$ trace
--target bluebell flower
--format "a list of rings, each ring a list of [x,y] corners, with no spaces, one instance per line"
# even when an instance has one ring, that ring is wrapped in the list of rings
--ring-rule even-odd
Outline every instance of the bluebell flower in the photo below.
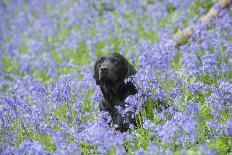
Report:
[[[226,73],[230,71],[231,69],[230,65],[225,63],[222,63],[220,66],[220,70],[222,73]]]
[[[95,103],[100,103],[102,100],[102,95],[100,89],[101,88],[97,88],[94,93],[92,97],[92,101]]]
[[[200,81],[201,82],[192,83],[188,84],[187,88],[188,86],[188,90],[189,88],[194,95],[195,95],[199,92],[202,91],[203,93],[204,89],[204,83]]]
[[[184,113],[192,116],[199,111],[199,104],[194,101],[195,100],[192,100],[188,101],[188,104],[184,112]]]
[[[71,101],[71,89],[68,83],[67,79],[63,78],[65,79],[59,79],[58,83],[53,87],[52,92],[52,99],[56,102],[54,103],[61,104],[66,103]]]
[[[205,72],[209,72],[210,76],[213,77],[213,76],[218,74],[218,65],[217,67],[218,63],[217,58],[215,55],[216,54],[212,54],[208,52],[207,51],[202,61],[202,71]]]
[[[223,98],[228,105],[228,108],[230,108],[232,107],[228,104],[231,103],[232,103],[232,83],[228,81],[223,81],[219,80],[219,88],[222,94],[220,94],[224,97]]]
[[[50,153],[44,150],[44,146],[41,143],[28,138],[27,138],[20,144],[19,148],[16,149],[14,153],[19,154],[48,154]]]
[[[152,141],[149,145],[147,151],[146,149],[146,153],[151,154],[158,153],[160,148],[156,145],[154,141]]]
[[[204,144],[200,146],[200,150],[201,152],[206,154],[209,155],[216,155],[217,153],[217,151],[215,150],[210,150],[207,145],[208,144]]]
[[[211,121],[210,122],[206,122],[207,127],[214,129],[213,130],[211,136],[214,140],[217,136],[223,136],[224,135],[223,130],[225,129],[226,131],[226,129],[223,124],[219,123],[215,118]]]
[[[142,148],[138,149],[135,153],[135,155],[145,155],[145,153],[143,149]]]
[[[155,125],[153,122],[146,118],[143,118],[143,127],[144,129],[148,129],[153,130],[153,129]]]
[[[206,103],[207,103],[212,106],[215,110],[223,109],[225,106],[224,102],[220,95],[215,93],[213,93],[206,99]]]
[[[172,143],[173,141],[174,136],[176,135],[179,129],[178,125],[174,122],[176,121],[170,120],[172,121],[168,121],[162,126],[157,127],[158,135],[161,139],[163,143]]]
[[[183,68],[186,72],[188,75],[198,76],[200,72],[199,67],[200,66],[198,60],[197,61],[197,56],[194,54],[184,54],[183,59]]]
[[[115,147],[119,147],[124,144],[125,140],[125,134],[116,132],[109,127],[107,123],[101,122],[94,122],[90,127],[86,129],[80,134],[80,138],[86,140],[88,143],[97,145],[97,151],[100,153],[107,153],[113,146]]]
[[[228,136],[232,136],[232,119],[229,119],[226,124],[225,130],[226,128],[226,133]]]

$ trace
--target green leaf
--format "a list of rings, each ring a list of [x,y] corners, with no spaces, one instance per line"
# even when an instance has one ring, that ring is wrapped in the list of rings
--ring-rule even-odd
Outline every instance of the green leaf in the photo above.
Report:
[[[219,153],[219,154],[223,154],[230,150],[232,147],[231,140],[232,142],[232,137],[220,137],[216,139],[207,146],[211,149],[214,149],[220,152]]]
[[[51,152],[56,150],[57,148],[56,144],[52,142],[52,136],[48,134],[40,134],[42,135],[38,135],[37,138],[39,141],[45,145],[45,150],[50,151],[51,151]]]

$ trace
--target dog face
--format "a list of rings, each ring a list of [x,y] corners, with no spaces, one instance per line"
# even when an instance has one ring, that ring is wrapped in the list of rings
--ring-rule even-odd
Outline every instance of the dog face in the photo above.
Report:
[[[128,77],[136,73],[136,71],[128,62],[123,56],[117,53],[113,53],[113,54],[106,55],[99,58],[96,62],[94,68],[94,77],[96,81],[96,84],[99,85],[99,84],[105,88],[105,90],[111,89],[111,88],[115,90],[119,85],[121,83]]]

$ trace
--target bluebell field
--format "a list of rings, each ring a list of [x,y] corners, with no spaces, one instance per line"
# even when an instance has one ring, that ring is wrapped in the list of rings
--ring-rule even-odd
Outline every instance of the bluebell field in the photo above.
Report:
[[[189,26],[198,25],[201,17],[213,6],[216,0],[114,0],[77,0],[60,1],[52,0],[1,0],[0,5],[0,154],[107,154],[111,155],[132,154],[140,155],[145,154],[228,154],[232,153],[232,8],[227,7],[220,12],[219,16],[214,18],[208,29],[204,28],[180,45],[174,46],[168,42],[175,33]],[[126,109],[117,109],[124,115],[129,111],[133,111],[139,124],[137,128],[130,126],[130,131],[123,133],[116,131],[112,123],[110,127],[106,121],[110,121],[109,114],[99,111],[98,105],[102,98],[101,93],[93,78],[93,65],[98,57],[111,52],[118,52],[125,56],[138,71],[133,80],[138,90],[137,94],[126,99]],[[157,105],[157,98],[169,106]]]

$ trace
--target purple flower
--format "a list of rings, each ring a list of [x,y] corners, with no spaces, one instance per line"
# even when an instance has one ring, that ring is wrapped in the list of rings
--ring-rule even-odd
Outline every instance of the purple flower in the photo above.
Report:
[[[200,146],[200,151],[208,155],[216,155],[217,153],[218,152],[214,150],[210,150],[207,145],[208,144],[204,144]]]
[[[232,83],[228,81],[223,81],[219,80],[219,88],[226,103],[227,101],[228,105],[228,108],[232,108],[229,106],[229,103],[232,103]]]
[[[28,138],[25,139],[27,140],[25,140],[20,144],[19,148],[18,148],[14,150],[15,152],[13,153],[20,154],[48,154],[50,153],[44,150],[44,146],[39,142],[32,140]]]
[[[99,86],[94,93],[94,95],[92,97],[92,101],[95,103],[100,103],[102,99],[102,96]]]
[[[170,62],[173,58],[176,52],[176,51],[175,47],[164,42],[159,43],[161,44],[153,45],[145,44],[143,48],[144,48],[140,56],[139,57],[140,67],[142,68],[146,68],[148,67],[153,68],[160,69],[160,71],[165,71],[169,66],[169,60]]]
[[[187,102],[189,103],[188,104],[184,112],[184,113],[189,115],[190,116],[191,115],[192,116],[199,111],[199,104],[194,101],[195,100],[191,100]]]
[[[87,128],[81,133],[80,138],[87,141],[89,144],[93,144],[97,145],[97,149],[99,153],[106,153],[110,150],[112,146],[122,148],[119,146],[122,146],[124,144],[126,136],[126,132],[125,134],[116,132],[112,129],[110,129],[107,123],[97,121]]]
[[[145,153],[143,149],[142,148],[138,149],[135,153],[135,155],[145,155]]]
[[[230,71],[231,69],[230,65],[225,63],[222,63],[220,67],[220,69],[222,73],[226,73]]]
[[[204,83],[200,81],[201,82],[192,83],[188,84],[188,90],[189,88],[194,95],[195,95],[199,92],[202,91],[203,93],[204,89]]]
[[[53,86],[52,91],[52,98],[57,104],[61,104],[66,103],[71,101],[71,90],[69,85],[67,79],[63,78],[65,79],[59,79],[58,83]]]
[[[212,54],[207,51],[204,57],[203,56],[202,65],[202,71],[205,72],[209,72],[210,76],[213,77],[213,76],[218,74],[218,66],[217,68],[218,63],[217,58],[215,54]]]
[[[207,103],[212,106],[215,110],[223,109],[225,107],[223,99],[221,98],[219,94],[213,93],[206,99],[206,103]]]
[[[153,142],[152,141],[149,145],[147,150],[146,153],[151,154],[158,153],[159,151],[159,147]]]
[[[225,126],[226,130],[226,133],[228,136],[232,136],[232,119],[229,119],[226,124],[226,128]]]
[[[197,60],[197,56],[194,54],[185,54],[183,57],[183,67],[187,74],[195,76],[198,76],[200,72],[199,69],[199,64]]]
[[[143,125],[144,129],[149,129],[153,130],[153,129],[155,125],[153,122],[146,118],[143,118]]]
[[[144,105],[144,101],[139,94],[138,92],[137,94],[128,96],[125,101],[126,105],[126,107],[123,111],[119,112],[124,115],[126,114],[124,113],[130,112],[134,112],[138,114],[141,110],[142,108],[143,103]]]
[[[167,121],[163,126],[159,126],[157,127],[158,133],[158,135],[161,139],[163,143],[171,143],[173,142],[173,138],[177,133],[179,129],[179,128],[175,121],[171,120],[172,121]]]

